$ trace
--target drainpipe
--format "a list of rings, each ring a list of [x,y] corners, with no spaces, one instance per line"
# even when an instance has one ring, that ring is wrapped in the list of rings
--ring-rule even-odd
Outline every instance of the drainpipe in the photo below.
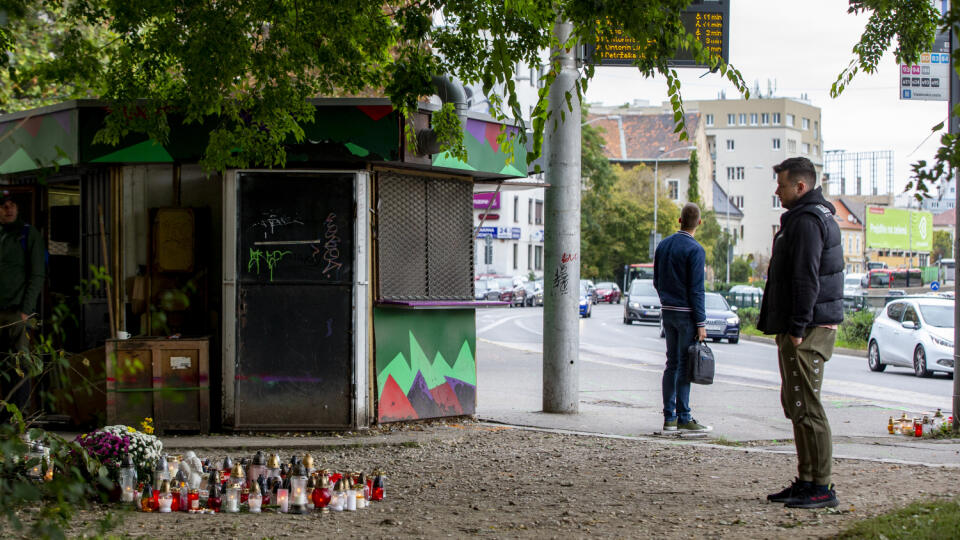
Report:
[[[466,126],[467,99],[464,87],[450,75],[433,75],[432,81],[436,89],[436,94],[444,104],[453,103],[456,114],[462,127]],[[435,131],[431,128],[417,130],[417,155],[428,155],[440,152],[440,145]]]

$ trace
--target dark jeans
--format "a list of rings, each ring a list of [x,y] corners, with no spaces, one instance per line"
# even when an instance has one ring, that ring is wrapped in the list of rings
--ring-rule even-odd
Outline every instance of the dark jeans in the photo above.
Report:
[[[14,370],[15,360],[12,355],[18,353],[27,353],[29,349],[27,330],[27,323],[22,321],[19,310],[0,310],[0,369],[4,370],[0,378],[0,399],[4,399],[19,382],[24,381],[9,397],[9,401],[17,406],[25,415],[31,391],[30,380],[19,376]],[[0,413],[0,421],[6,421],[9,417],[4,408]]]
[[[662,382],[662,391],[664,407],[663,411],[666,422],[676,420],[680,423],[686,423],[691,421],[689,401],[691,384],[687,372],[687,348],[696,341],[696,327],[692,313],[662,310],[662,320],[666,341],[666,355],[667,359]]]

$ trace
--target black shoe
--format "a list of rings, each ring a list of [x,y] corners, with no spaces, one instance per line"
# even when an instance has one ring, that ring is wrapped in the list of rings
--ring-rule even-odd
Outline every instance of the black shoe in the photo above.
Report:
[[[799,494],[785,502],[785,507],[790,508],[815,509],[820,508],[836,507],[839,503],[832,485],[817,485],[809,484],[805,489],[801,489]]]
[[[805,486],[809,482],[802,482],[796,477],[789,486],[777,493],[767,495],[767,499],[769,502],[784,503],[795,496],[800,492],[801,488]]]

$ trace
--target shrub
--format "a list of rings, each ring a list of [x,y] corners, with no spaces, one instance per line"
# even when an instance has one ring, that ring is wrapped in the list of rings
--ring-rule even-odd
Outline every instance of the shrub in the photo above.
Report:
[[[745,307],[737,311],[741,321],[742,325],[756,327],[758,319],[759,313],[759,308],[751,307]]]
[[[860,344],[865,345],[869,337],[874,319],[873,313],[867,310],[856,312],[846,312],[843,323],[839,326],[838,339],[852,344]]]

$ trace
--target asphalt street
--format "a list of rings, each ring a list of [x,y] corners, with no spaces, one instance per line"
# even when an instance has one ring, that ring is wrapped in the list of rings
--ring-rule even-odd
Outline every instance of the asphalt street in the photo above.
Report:
[[[928,379],[918,378],[907,368],[889,367],[882,373],[871,372],[864,357],[835,354],[827,366],[823,391],[833,395],[869,400],[891,407],[950,410],[951,404],[952,380],[942,373]],[[665,341],[659,337],[659,327],[654,324],[638,323],[623,325],[623,305],[599,304],[593,307],[592,317],[580,320],[581,355],[586,359],[601,358],[619,365],[647,366],[662,369],[665,352]],[[741,339],[736,345],[725,342],[709,343],[717,358],[717,380],[742,383],[779,384],[775,345],[771,343]],[[494,343],[540,351],[543,339],[542,324],[542,308],[527,308],[478,309],[477,324],[477,337]]]

